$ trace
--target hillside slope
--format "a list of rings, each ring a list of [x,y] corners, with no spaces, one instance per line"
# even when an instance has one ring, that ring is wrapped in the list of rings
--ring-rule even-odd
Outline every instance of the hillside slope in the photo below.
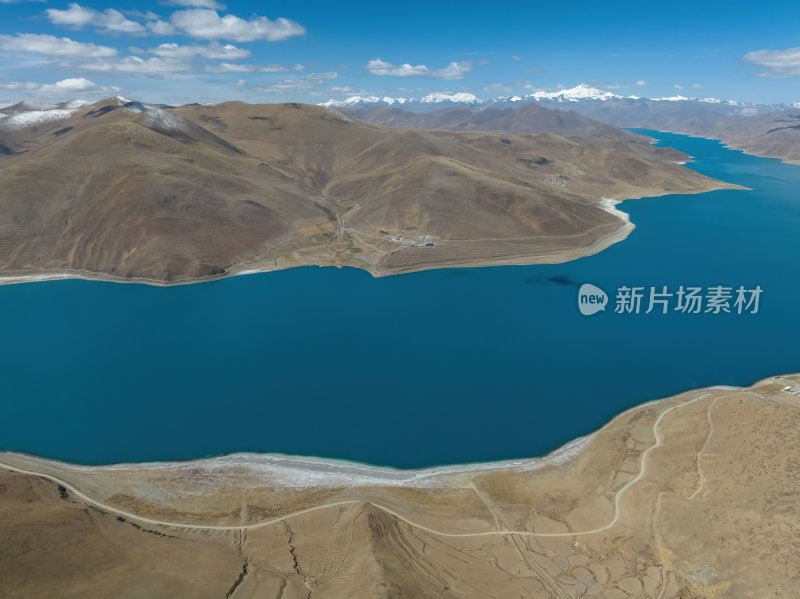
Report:
[[[0,178],[0,276],[65,275],[170,283],[216,278],[244,270],[281,268],[300,264],[355,265],[380,275],[449,265],[554,262],[592,253],[623,237],[631,227],[607,207],[604,197],[618,199],[668,193],[695,193],[728,186],[678,165],[549,134],[522,135],[401,129],[367,123],[326,108],[299,104],[251,105],[237,102],[163,110],[113,99],[44,119],[23,111],[0,122]]]

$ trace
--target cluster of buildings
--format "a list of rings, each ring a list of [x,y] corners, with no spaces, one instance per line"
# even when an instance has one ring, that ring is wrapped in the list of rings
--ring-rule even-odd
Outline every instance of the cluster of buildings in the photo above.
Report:
[[[388,235],[387,238],[396,242],[402,242],[404,247],[434,247],[435,245],[430,235],[421,235],[416,239],[407,239],[403,236],[399,234],[394,235]]]

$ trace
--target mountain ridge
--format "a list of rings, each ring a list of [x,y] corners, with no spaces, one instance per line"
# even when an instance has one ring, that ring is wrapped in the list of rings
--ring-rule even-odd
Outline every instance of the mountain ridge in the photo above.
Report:
[[[58,275],[170,284],[207,280],[251,270],[271,270],[307,264],[361,267],[377,276],[448,266],[539,263],[568,260],[596,252],[625,237],[632,227],[606,200],[672,193],[692,193],[731,187],[673,163],[547,133],[535,135],[395,128],[369,123],[328,108],[294,103],[253,105],[237,102],[169,108],[151,107],[122,98],[113,98],[74,109],[66,119],[38,121],[23,127],[0,126],[0,176],[0,276],[12,279]],[[24,106],[9,112],[35,115]]]
[[[552,91],[536,91],[525,95],[501,96],[485,99],[480,99],[472,94],[435,92],[419,98],[397,97],[371,95],[367,96],[353,95],[344,100],[336,100],[332,98],[319,104],[330,108],[378,106],[402,106],[408,110],[417,106],[421,109],[426,106],[428,110],[443,105],[465,105],[485,107],[499,105],[519,105],[532,102],[563,104],[586,102],[596,102],[623,101],[631,103],[648,102],[694,102],[750,109],[755,108],[759,110],[778,110],[799,107],[800,102],[777,104],[760,104],[718,99],[713,97],[697,98],[678,95],[669,97],[650,98],[631,95],[627,96],[600,89],[583,83],[571,88],[565,88]]]

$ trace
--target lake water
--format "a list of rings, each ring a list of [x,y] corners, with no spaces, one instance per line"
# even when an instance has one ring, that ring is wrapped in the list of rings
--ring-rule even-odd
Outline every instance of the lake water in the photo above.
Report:
[[[3,322],[0,350],[0,448],[84,463],[185,459],[238,451],[274,452],[342,458],[399,468],[536,456],[594,430],[627,407],[697,387],[717,384],[746,385],[769,375],[800,370],[798,345],[800,280],[800,167],[724,149],[718,142],[662,133],[651,134],[698,159],[690,166],[707,175],[750,187],[753,191],[722,191],[626,201],[621,206],[638,226],[628,239],[597,255],[562,265],[448,269],[377,279],[360,270],[310,267],[171,288],[72,280],[0,287]],[[621,285],[676,287],[680,285],[762,287],[759,314],[618,314],[613,311],[614,294]],[[608,292],[612,306],[592,317],[581,316],[577,304],[577,284],[591,282]]]

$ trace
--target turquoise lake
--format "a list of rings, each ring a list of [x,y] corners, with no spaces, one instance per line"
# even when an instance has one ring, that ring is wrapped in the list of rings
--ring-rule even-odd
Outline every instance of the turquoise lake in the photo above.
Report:
[[[619,205],[638,226],[627,239],[594,256],[561,265],[447,269],[376,279],[360,270],[309,267],[170,288],[75,280],[1,286],[2,340],[0,347],[0,448],[82,463],[186,459],[240,451],[273,452],[340,458],[400,468],[537,456],[598,428],[616,414],[636,404],[706,385],[747,385],[773,374],[800,371],[800,167],[730,151],[714,141],[649,131],[664,144],[697,157],[690,167],[704,174],[753,189],[631,200]],[[622,285],[646,287],[762,287],[758,314],[614,313],[614,294]],[[588,318],[577,310],[578,285],[589,282],[607,291],[612,306]]]

